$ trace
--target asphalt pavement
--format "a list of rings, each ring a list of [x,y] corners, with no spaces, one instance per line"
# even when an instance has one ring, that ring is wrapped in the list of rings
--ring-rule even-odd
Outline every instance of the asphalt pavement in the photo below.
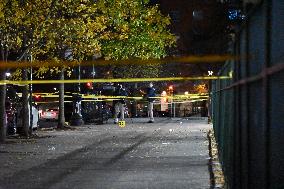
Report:
[[[206,119],[193,118],[191,119],[180,119],[158,118],[155,123],[147,123],[147,118],[127,119],[126,126],[122,128],[114,124],[110,120],[108,124],[98,125],[85,125],[80,127],[76,127],[75,130],[66,130],[62,131],[47,129],[37,131],[36,136],[29,139],[22,139],[15,137],[10,137],[5,144],[1,144],[0,149],[0,189],[100,189],[174,189],[183,189],[187,188],[192,189],[199,189],[210,188],[210,178],[208,168],[209,155],[208,150],[208,143],[206,133],[212,126],[208,124]]]

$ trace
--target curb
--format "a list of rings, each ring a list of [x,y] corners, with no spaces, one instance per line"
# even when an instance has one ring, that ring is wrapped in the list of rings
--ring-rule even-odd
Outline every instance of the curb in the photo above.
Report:
[[[209,149],[209,154],[210,158],[208,164],[209,167],[208,167],[210,174],[210,189],[225,189],[226,187],[224,174],[223,172],[221,163],[219,161],[217,144],[215,138],[213,129],[212,129],[208,131],[207,135],[209,143],[208,147]]]

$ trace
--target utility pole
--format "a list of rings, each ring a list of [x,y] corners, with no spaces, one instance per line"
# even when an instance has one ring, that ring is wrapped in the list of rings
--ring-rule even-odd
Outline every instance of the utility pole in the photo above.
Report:
[[[33,91],[33,87],[31,83],[29,86],[29,108],[30,112],[29,110],[30,126],[29,133],[31,136],[33,129],[33,107],[32,109],[33,105],[33,97],[32,95]],[[32,72],[33,70],[31,66],[30,69],[30,81],[34,80],[33,79]],[[30,59],[30,63],[32,63],[32,55],[30,55],[29,58]]]
[[[80,84],[81,76],[81,69],[80,64],[77,69],[78,79],[79,82],[75,88],[75,92],[77,92],[77,94],[73,95],[73,112],[71,117],[70,124],[73,126],[79,126],[84,124],[84,123],[81,112],[81,94],[80,96],[81,90]]]

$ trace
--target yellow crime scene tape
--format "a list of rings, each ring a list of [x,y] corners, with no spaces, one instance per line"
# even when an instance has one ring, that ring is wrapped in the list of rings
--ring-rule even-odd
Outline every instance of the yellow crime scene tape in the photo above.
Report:
[[[0,81],[0,85],[10,84],[17,85],[37,84],[50,84],[69,83],[86,83],[90,82],[97,83],[123,83],[128,82],[126,83],[135,82],[149,82],[168,81],[176,81],[195,80],[215,80],[226,79],[230,79],[233,77],[231,76],[198,76],[196,77],[175,77],[155,78],[124,78],[104,79],[83,79],[79,80],[75,79],[69,80],[32,80],[20,81],[2,80]]]
[[[178,104],[187,103],[198,102],[208,100],[206,99],[197,99],[199,100],[194,100],[178,101],[173,101],[172,103],[166,102],[168,103],[163,103],[164,104],[173,104],[171,103]],[[102,100],[81,100],[84,102],[99,102],[110,101],[110,102],[114,100],[114,99],[106,99]],[[38,101],[34,103],[39,104],[44,104],[55,103],[59,103],[59,101],[50,101],[46,102]],[[71,103],[74,101],[63,101],[66,103]],[[159,102],[155,102],[153,103],[157,105],[160,104],[162,104]],[[120,100],[118,99],[116,99],[116,100]]]
[[[38,101],[34,103],[37,104],[44,104],[55,103],[59,103],[59,101],[50,101],[46,102]],[[71,103],[74,101],[63,101],[66,102]]]
[[[173,63],[208,63],[223,62],[229,60],[235,60],[240,58],[235,56],[229,55],[207,55],[205,56],[198,56],[176,57],[171,57],[160,59],[153,59],[145,60],[131,59],[118,61],[108,60],[100,60],[79,62],[77,61],[45,61],[23,62],[0,62],[0,69],[15,68],[45,67],[79,66],[80,65],[88,66],[91,65],[101,66],[110,65],[126,65],[130,64],[137,65],[158,64]],[[10,84],[15,85],[41,84],[78,83],[86,83],[90,82],[97,83],[113,83],[148,82],[171,81],[201,80],[211,80],[232,79],[232,72],[227,76],[207,76],[185,77],[176,77],[154,78],[122,78],[100,79],[83,79],[79,80],[75,79],[65,80],[31,80],[21,81],[1,80],[0,85]],[[203,101],[208,99],[208,94],[188,94],[186,95],[161,96],[153,97],[153,98],[158,99],[166,98],[171,99],[172,103],[182,103]],[[131,99],[142,100],[146,99],[141,96],[137,97],[113,96],[104,96],[88,95],[84,95],[78,94],[81,95],[82,101],[109,101],[118,100],[122,98]],[[45,93],[35,93],[32,95],[39,95],[45,98],[57,98],[60,96],[57,94]],[[52,101],[46,102],[40,101],[36,104],[53,103],[57,103],[60,101]],[[72,95],[66,95],[65,93],[64,97],[72,97]],[[66,102],[73,102],[71,101],[63,101]],[[160,102],[155,102],[156,105]],[[121,126],[125,126],[125,122],[124,125],[122,124]]]
[[[123,99],[130,99],[143,100],[143,98],[137,97],[109,97],[90,99],[82,97],[82,101],[113,101]],[[185,98],[181,98],[179,97],[177,98],[173,96],[174,97],[162,97],[164,98],[176,100],[189,99],[206,99],[210,96],[203,97],[199,97],[195,96],[197,97]],[[48,98],[51,96],[43,96],[43,98]],[[161,97],[157,97],[154,99],[161,99]],[[58,96],[53,96],[53,98],[58,98]]]
[[[196,96],[184,98],[172,96],[167,96],[169,97],[151,97],[155,99],[160,99],[164,98],[176,100],[189,99],[208,99],[209,96],[199,96],[201,97]],[[124,96],[110,97],[106,96],[102,98],[96,98],[102,100],[102,99],[106,99],[110,101],[112,100],[127,99],[131,99],[142,100],[145,98],[139,97],[122,97]],[[83,101],[90,101],[90,99],[82,97],[82,99],[86,99]]]
[[[162,103],[164,104],[180,104],[187,103],[198,102],[205,101],[208,99],[200,99],[196,100],[192,100],[180,101],[175,102],[177,101]],[[162,104],[160,102],[155,102],[153,103],[157,105]]]
[[[208,63],[223,62],[229,60],[237,60],[241,58],[238,56],[229,55],[225,54],[226,55],[213,55],[195,56],[173,57],[168,57],[160,59],[152,59],[144,60],[138,59],[116,60],[109,60],[99,59],[92,61],[80,61],[82,62],[76,61],[51,61],[53,60],[45,61],[35,61],[31,62],[25,61],[10,61],[6,62],[4,61],[0,61],[0,69],[15,68],[41,67],[52,67],[73,66],[77,66],[81,65],[88,66],[94,65],[96,66],[119,65],[126,65],[130,64],[139,65],[155,64],[178,63]]]
[[[136,97],[138,96],[114,96],[96,95],[83,94],[73,93],[79,95],[83,99],[107,99],[111,100],[111,99],[115,100],[122,99],[135,99],[139,100],[144,99],[142,96]],[[173,99],[177,99],[192,98],[190,99],[197,98],[209,98],[208,93],[197,94],[196,92],[196,94],[178,95],[169,96],[165,96],[147,97],[149,98],[160,99],[164,98]],[[35,96],[39,96],[45,98],[58,98],[59,96],[58,94],[56,95],[52,93],[34,93],[31,95]],[[64,95],[64,97],[73,97],[70,95]],[[16,93],[20,96],[21,96],[21,93]]]

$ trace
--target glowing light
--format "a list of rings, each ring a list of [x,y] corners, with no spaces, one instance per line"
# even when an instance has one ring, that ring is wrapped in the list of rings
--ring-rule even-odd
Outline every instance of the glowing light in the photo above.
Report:
[[[37,100],[41,98],[41,95],[35,95],[35,97]]]
[[[91,83],[89,82],[87,83],[86,84],[87,87],[91,87]]]

